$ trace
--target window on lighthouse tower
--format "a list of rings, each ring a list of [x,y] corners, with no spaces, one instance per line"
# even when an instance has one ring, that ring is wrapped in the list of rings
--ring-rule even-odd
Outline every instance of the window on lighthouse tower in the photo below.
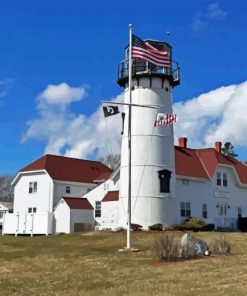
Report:
[[[165,170],[158,171],[160,183],[160,192],[163,193],[169,193],[170,191],[170,185],[171,171],[164,169]]]

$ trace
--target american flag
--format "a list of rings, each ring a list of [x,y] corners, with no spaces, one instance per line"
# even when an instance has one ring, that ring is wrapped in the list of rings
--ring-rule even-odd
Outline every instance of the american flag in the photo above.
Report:
[[[135,58],[139,58],[148,61],[153,64],[160,66],[167,67],[170,65],[170,57],[168,56],[168,52],[164,50],[159,50],[155,48],[150,44],[147,42],[145,42],[134,34],[132,34],[132,57]]]
[[[155,121],[154,126],[157,126],[170,125],[177,122],[177,115],[175,114],[169,114],[159,113],[158,112],[157,117]]]

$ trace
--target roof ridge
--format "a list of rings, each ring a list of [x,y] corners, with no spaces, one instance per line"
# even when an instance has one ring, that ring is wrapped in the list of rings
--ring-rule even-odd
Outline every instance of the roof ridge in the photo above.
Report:
[[[209,179],[211,179],[211,177],[208,171],[201,158],[200,155],[199,151],[196,151],[196,154],[205,171]]]
[[[204,148],[190,148],[188,147],[184,148],[186,147],[181,147],[177,145],[174,145],[175,148],[180,148],[190,150],[196,151],[201,150],[214,150],[216,149],[212,147]]]
[[[44,155],[41,157],[48,156],[63,158],[67,158],[76,160],[85,161],[94,162],[99,163],[104,165],[106,165],[101,162],[97,160],[93,160],[87,159],[78,158],[67,156],[61,155],[49,154],[49,153]]]

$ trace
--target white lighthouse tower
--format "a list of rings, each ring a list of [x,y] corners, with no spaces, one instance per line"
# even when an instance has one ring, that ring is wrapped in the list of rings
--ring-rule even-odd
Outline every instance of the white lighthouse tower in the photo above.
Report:
[[[131,129],[131,223],[142,225],[144,229],[159,222],[165,226],[176,222],[177,214],[176,216],[177,209],[175,191],[175,169],[173,125],[154,126],[157,114],[160,113],[172,114],[172,91],[175,86],[179,84],[179,69],[177,64],[172,69],[172,48],[168,43],[164,42],[149,40],[144,40],[156,49],[167,51],[170,59],[170,65],[166,67],[157,66],[149,62],[136,58],[132,60],[132,83],[131,96],[132,96]],[[128,107],[126,107],[125,114],[124,132],[122,138],[120,181],[119,224],[126,228],[127,226],[129,171],[128,163],[129,155],[128,130]],[[118,84],[124,88],[125,94],[124,102],[129,105],[130,101],[129,89],[128,46],[126,49],[126,59],[120,63],[118,74]],[[143,105],[151,106],[157,106],[158,109],[143,107]]]

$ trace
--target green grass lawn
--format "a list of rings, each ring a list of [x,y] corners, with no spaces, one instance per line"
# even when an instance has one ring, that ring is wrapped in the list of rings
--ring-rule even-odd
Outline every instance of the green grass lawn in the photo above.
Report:
[[[227,233],[226,237],[232,243],[232,254],[228,256],[214,256],[174,263],[161,263],[156,261],[153,250],[153,242],[160,233],[140,232],[133,233],[133,245],[141,250],[137,253],[119,253],[118,249],[125,245],[126,233],[118,233],[98,232],[90,235],[73,234],[69,235],[24,237],[0,236],[0,295],[99,295],[117,296],[126,295],[148,296],[157,295],[173,295],[177,296],[192,295],[247,295],[247,234],[237,233]],[[196,233],[195,236],[205,240],[210,243],[220,233]]]

